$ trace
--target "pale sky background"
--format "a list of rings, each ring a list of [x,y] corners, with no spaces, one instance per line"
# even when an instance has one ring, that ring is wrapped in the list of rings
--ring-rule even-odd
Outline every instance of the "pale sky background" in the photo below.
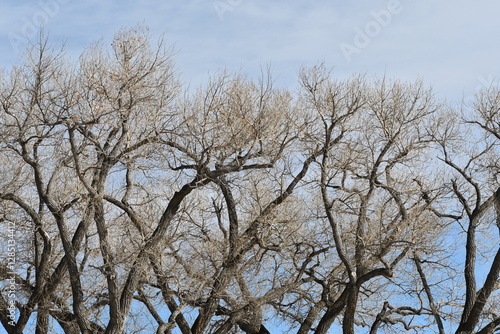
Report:
[[[0,67],[7,68],[16,63],[28,39],[36,40],[35,29],[43,23],[50,34],[50,40],[55,44],[65,42],[68,53],[76,57],[93,41],[103,38],[106,43],[111,43],[113,34],[121,28],[143,23],[148,26],[155,41],[163,32],[168,42],[176,48],[175,62],[184,82],[197,86],[218,69],[225,68],[233,72],[241,71],[251,76],[257,76],[261,68],[270,64],[277,86],[293,88],[297,86],[297,74],[301,65],[314,65],[321,61],[334,68],[333,75],[342,80],[354,73],[366,73],[368,77],[386,76],[406,80],[422,79],[434,88],[437,96],[456,104],[471,97],[478,88],[488,86],[492,80],[500,78],[500,1],[428,0],[411,0],[335,1],[317,0],[302,1],[238,0],[42,0],[34,1],[2,0],[0,14]],[[351,51],[356,48],[357,53],[343,52],[341,46]]]

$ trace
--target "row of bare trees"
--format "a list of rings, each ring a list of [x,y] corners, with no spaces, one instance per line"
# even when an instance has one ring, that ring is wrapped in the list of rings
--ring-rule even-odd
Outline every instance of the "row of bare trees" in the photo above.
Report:
[[[435,99],[433,91],[420,82],[409,83],[356,76],[337,81],[323,65],[301,70],[297,92],[274,88],[269,75],[257,80],[221,72],[196,91],[186,90],[176,75],[171,52],[162,42],[152,47],[146,27],[119,31],[109,49],[99,42],[86,50],[76,62],[42,41],[28,51],[23,63],[0,76],[0,215],[2,244],[0,318],[6,333],[218,333],[372,333],[494,333],[500,329],[500,157],[500,89],[492,88],[478,94],[475,104],[456,111]]]

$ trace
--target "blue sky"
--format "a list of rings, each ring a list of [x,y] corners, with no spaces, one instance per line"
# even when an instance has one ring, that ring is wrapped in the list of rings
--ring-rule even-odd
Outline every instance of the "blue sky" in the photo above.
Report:
[[[271,66],[277,85],[285,87],[296,87],[299,67],[325,61],[339,79],[355,73],[366,73],[369,77],[385,75],[405,80],[421,79],[434,87],[436,94],[456,105],[464,98],[468,99],[477,89],[500,77],[500,24],[498,20],[500,1],[405,0],[341,1],[311,0],[307,1],[231,0],[141,0],[137,1],[125,0],[43,0],[33,1],[3,0],[0,14],[0,67],[7,68],[16,62],[28,39],[37,39],[34,29],[43,23],[49,32],[52,43],[65,42],[68,53],[77,57],[89,43],[102,38],[109,43],[117,30],[144,22],[156,40],[163,32],[168,42],[176,47],[175,61],[183,80],[196,87],[207,78],[208,74],[224,68],[257,76],[261,67]]]

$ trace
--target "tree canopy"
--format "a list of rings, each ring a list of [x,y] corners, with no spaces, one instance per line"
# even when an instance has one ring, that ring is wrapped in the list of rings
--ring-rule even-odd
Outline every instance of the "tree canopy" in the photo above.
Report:
[[[29,50],[23,62],[0,75],[0,218],[3,255],[0,265],[0,320],[7,333],[211,333],[334,333],[497,333],[500,329],[500,160],[500,89],[494,86],[478,93],[474,104],[457,110],[440,101],[424,82],[409,82],[356,75],[341,81],[322,64],[300,70],[297,90],[275,88],[268,72],[256,80],[222,70],[196,91],[187,88],[176,73],[172,51],[162,42],[152,44],[146,27],[118,31],[110,47],[101,42],[88,47],[76,62],[43,40]]]

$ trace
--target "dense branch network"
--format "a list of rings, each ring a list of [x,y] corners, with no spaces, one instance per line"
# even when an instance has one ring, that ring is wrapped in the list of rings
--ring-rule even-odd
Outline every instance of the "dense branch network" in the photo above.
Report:
[[[461,115],[439,102],[422,82],[407,83],[385,79],[371,81],[360,75],[339,81],[322,65],[301,69],[297,92],[275,88],[269,75],[257,80],[221,72],[196,91],[184,91],[173,66],[172,53],[161,41],[153,48],[145,26],[119,31],[109,49],[97,42],[85,51],[76,64],[43,41],[30,50],[23,65],[0,77],[0,221],[5,255],[0,264],[0,321],[7,333],[149,333],[167,334],[238,333],[261,334],[284,330],[297,334],[423,332],[492,334],[499,331],[500,215],[500,92],[493,88],[478,94],[475,105]]]

